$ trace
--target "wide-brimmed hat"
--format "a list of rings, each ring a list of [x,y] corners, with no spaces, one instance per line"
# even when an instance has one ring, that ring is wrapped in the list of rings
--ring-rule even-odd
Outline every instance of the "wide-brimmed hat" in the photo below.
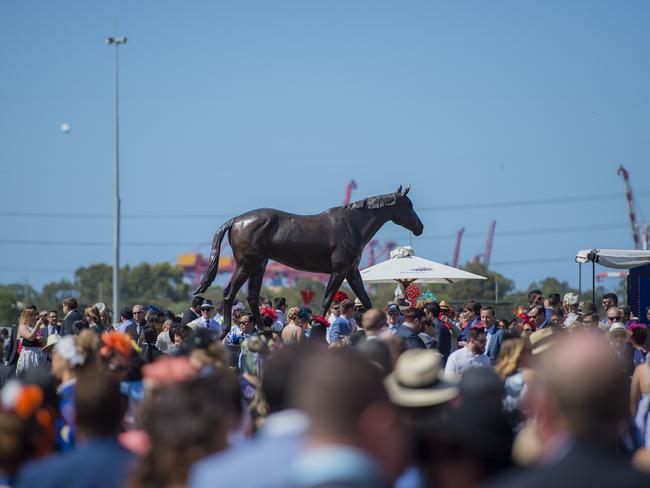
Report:
[[[407,300],[403,298],[398,298],[395,300],[395,304],[398,305],[400,311],[405,311],[411,308],[411,303]]]
[[[357,307],[363,307],[363,304],[359,298],[355,298],[354,305],[355,309]]]
[[[566,305],[577,305],[579,302],[579,296],[578,294],[569,292],[564,295],[563,300],[563,304]]]
[[[545,351],[552,346],[554,342],[557,338],[557,334],[553,328],[548,327],[543,329],[538,330],[530,334],[529,339],[532,349],[532,354],[535,355]]]
[[[411,349],[403,353],[398,360],[394,370],[384,381],[385,386],[392,402],[398,405],[406,407],[422,407],[439,405],[447,402],[458,396],[458,387],[449,383],[442,379],[443,371],[441,360],[442,356],[435,351],[422,349]]]
[[[51,334],[49,335],[48,335],[46,344],[43,348],[42,346],[42,351],[47,352],[48,352],[61,340],[61,336],[57,334]]]

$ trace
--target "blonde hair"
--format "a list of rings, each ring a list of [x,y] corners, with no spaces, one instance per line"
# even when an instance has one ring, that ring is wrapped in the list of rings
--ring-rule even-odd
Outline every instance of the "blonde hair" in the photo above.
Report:
[[[84,316],[88,317],[93,320],[93,321],[97,326],[101,326],[102,324],[101,316],[99,311],[97,307],[93,306],[90,306],[86,308],[84,312]]]
[[[288,309],[287,314],[287,319],[290,321],[295,323],[299,317],[300,312],[300,308],[298,307],[292,307]]]
[[[516,371],[520,366],[520,358],[524,352],[530,352],[530,342],[525,338],[513,338],[505,341],[502,346],[495,368],[495,371],[503,380]]]
[[[19,320],[19,325],[25,324],[29,324],[29,323],[33,317],[37,315],[37,313],[35,309],[31,307],[28,307],[22,310]]]

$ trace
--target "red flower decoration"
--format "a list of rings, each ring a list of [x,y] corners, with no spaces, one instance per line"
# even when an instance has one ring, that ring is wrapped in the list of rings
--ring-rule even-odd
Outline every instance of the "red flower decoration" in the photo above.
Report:
[[[348,295],[346,293],[339,290],[339,291],[336,292],[334,296],[334,301],[339,302],[339,303],[347,299],[348,299]]]
[[[271,317],[274,321],[277,321],[278,317],[276,312],[275,311],[272,307],[261,307],[260,310],[260,314],[263,316]]]

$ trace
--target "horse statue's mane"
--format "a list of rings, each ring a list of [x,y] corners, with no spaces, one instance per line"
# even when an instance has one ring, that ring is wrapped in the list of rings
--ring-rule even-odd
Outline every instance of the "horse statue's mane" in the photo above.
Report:
[[[397,194],[393,192],[387,194],[374,196],[353,202],[343,206],[342,208],[349,209],[358,209],[363,208],[374,209],[381,208],[392,205],[396,203]]]

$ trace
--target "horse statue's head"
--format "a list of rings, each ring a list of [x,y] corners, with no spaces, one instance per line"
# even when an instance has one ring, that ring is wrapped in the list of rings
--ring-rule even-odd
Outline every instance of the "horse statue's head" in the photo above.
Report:
[[[414,235],[418,236],[422,234],[423,230],[423,225],[420,219],[414,210],[412,202],[407,196],[410,189],[410,184],[403,191],[401,184],[395,193],[395,205],[392,206],[393,210],[391,221],[411,231]]]

